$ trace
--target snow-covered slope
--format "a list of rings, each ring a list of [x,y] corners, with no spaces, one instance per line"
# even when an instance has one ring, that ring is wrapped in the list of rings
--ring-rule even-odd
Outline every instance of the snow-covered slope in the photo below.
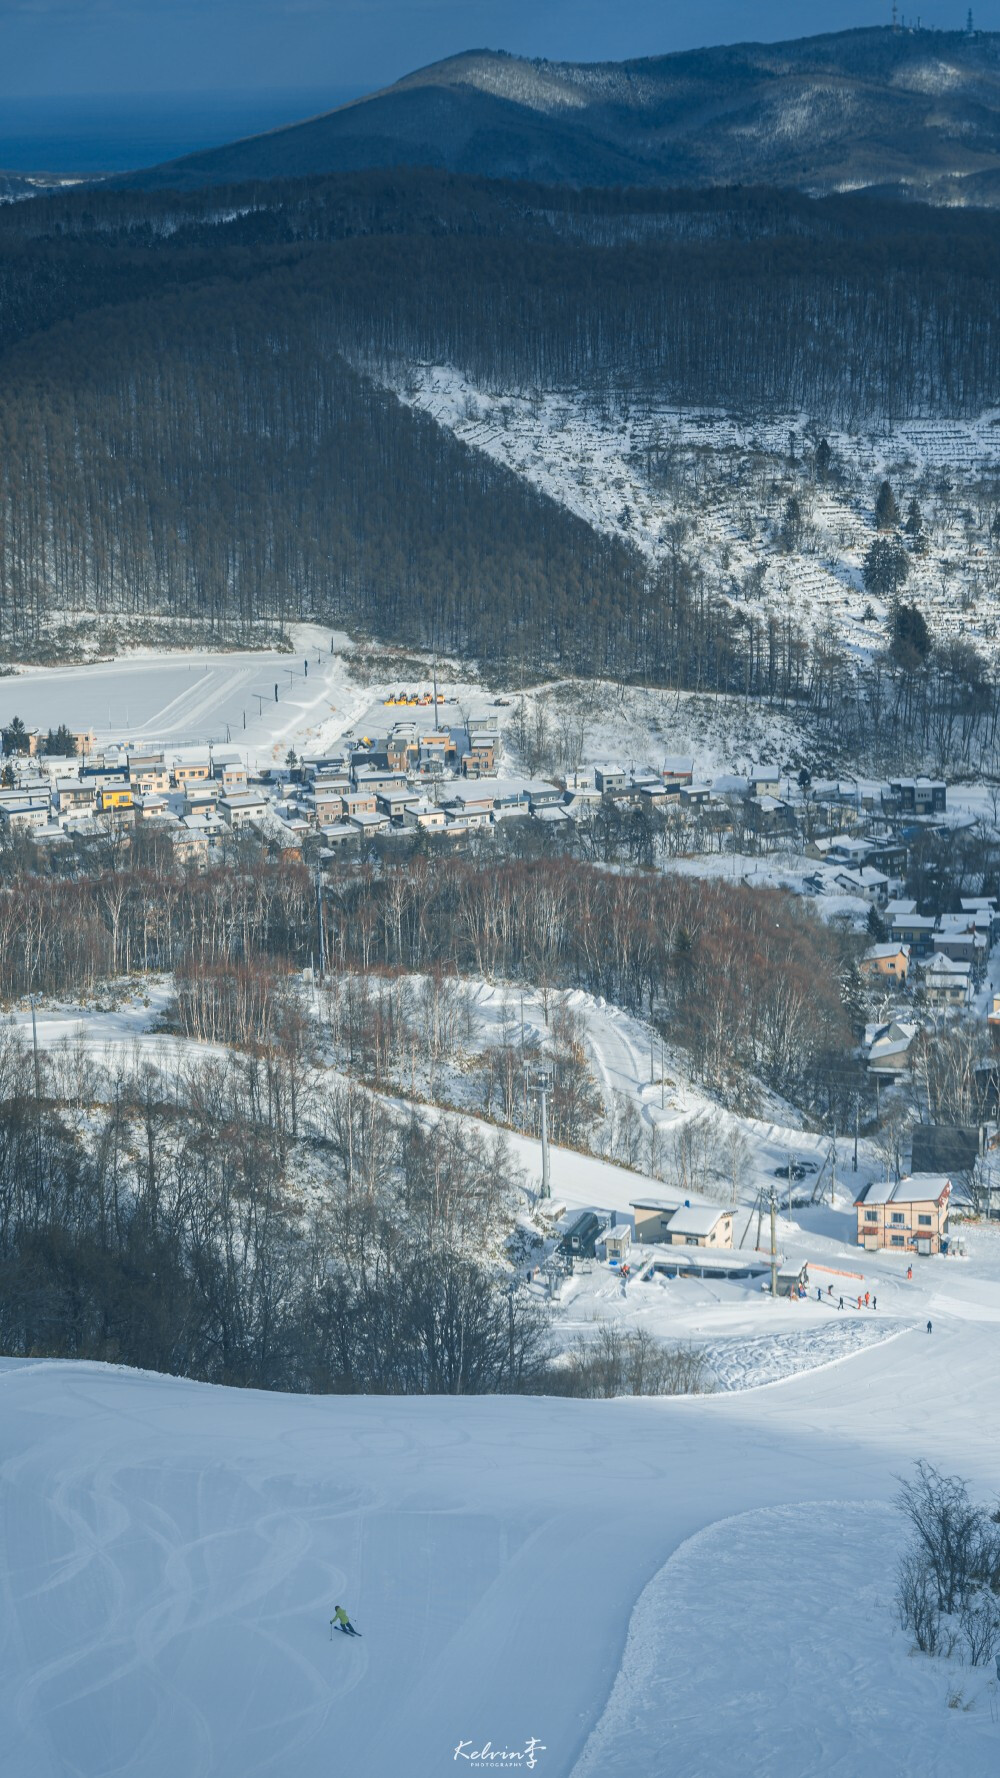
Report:
[[[873,507],[876,485],[890,477],[903,509],[916,496],[925,524],[920,548],[909,555],[906,597],[917,601],[937,639],[973,639],[994,655],[1000,642],[996,613],[998,570],[990,488],[1000,416],[990,411],[971,421],[910,420],[882,436],[835,431],[800,413],[751,418],[681,407],[623,389],[600,400],[577,390],[494,391],[480,388],[452,365],[416,364],[399,370],[393,386],[400,399],[434,418],[469,446],[522,477],[594,528],[632,544],[653,563],[664,563],[678,547],[691,549],[706,580],[745,617],[783,621],[790,609],[802,629],[830,631],[849,653],[862,656],[885,642],[886,602],[863,591],[863,561],[876,535]],[[824,484],[813,475],[814,452],[822,435],[832,450],[837,473]],[[783,528],[790,498],[799,506],[795,536]]]
[[[7,1770],[21,1778],[216,1778],[409,1775],[430,1778],[471,1768],[464,1751],[539,1743],[536,1769],[548,1778],[627,1770],[633,1778],[699,1778],[722,1769],[777,1770],[857,1771],[867,1724],[857,1686],[878,1710],[877,1768],[883,1778],[960,1769],[970,1778],[995,1772],[1000,1742],[981,1672],[958,1672],[971,1712],[947,1709],[955,1667],[909,1658],[890,1611],[895,1531],[884,1511],[900,1469],[921,1454],[962,1470],[982,1494],[996,1483],[1000,1430],[989,1409],[1000,1352],[1000,1319],[951,1319],[939,1309],[932,1339],[916,1331],[781,1387],[704,1398],[586,1403],[554,1400],[301,1398],[232,1391],[90,1365],[4,1361],[0,1370],[3,1598],[0,1700]],[[675,1666],[676,1690],[657,1669],[659,1710],[639,1685],[650,1639]],[[331,1642],[327,1623],[337,1602],[353,1612],[364,1639]],[[997,1316],[1000,1286],[979,1310]]]

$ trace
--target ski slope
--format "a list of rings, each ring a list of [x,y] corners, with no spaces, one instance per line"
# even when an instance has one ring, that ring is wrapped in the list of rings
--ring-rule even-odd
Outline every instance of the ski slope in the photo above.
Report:
[[[983,1495],[996,1485],[1000,1434],[991,1406],[1000,1351],[1000,1285],[981,1285],[956,1316],[938,1306],[933,1337],[911,1330],[810,1375],[765,1388],[702,1398],[599,1403],[525,1399],[307,1398],[234,1391],[89,1364],[3,1360],[0,1366],[3,1596],[0,1707],[7,1770],[21,1778],[320,1778],[340,1770],[358,1778],[427,1778],[476,1768],[455,1747],[521,1750],[530,1736],[543,1778],[629,1773],[629,1778],[703,1778],[726,1771],[855,1773],[872,1757],[882,1778],[962,1770],[966,1778],[993,1777],[1000,1749],[985,1673],[910,1656],[889,1608],[898,1525],[886,1511],[898,1473],[920,1454],[963,1472]],[[329,1641],[328,1620],[336,1603],[348,1606],[365,1639]],[[971,1709],[947,1707],[957,1685]]]

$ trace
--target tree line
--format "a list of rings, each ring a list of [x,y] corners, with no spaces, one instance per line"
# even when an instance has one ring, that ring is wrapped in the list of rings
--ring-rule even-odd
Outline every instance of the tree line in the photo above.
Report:
[[[546,990],[579,987],[662,1020],[700,1078],[725,1090],[748,1074],[815,1100],[834,1063],[839,1074],[851,1045],[858,941],[819,919],[802,899],[786,893],[643,871],[610,871],[565,856],[499,859],[489,851],[458,857],[415,851],[406,858],[331,864],[324,887],[324,943],[331,970],[354,973],[384,969],[531,982]],[[177,971],[181,1028],[198,1037],[229,1040],[234,1030],[265,1034],[285,1016],[269,985],[252,972],[258,958],[299,969],[318,959],[315,891],[308,869],[267,859],[248,844],[235,862],[196,873],[120,860],[116,868],[79,868],[61,878],[38,870],[29,851],[7,855],[7,877],[0,880],[0,997],[8,999],[34,992],[83,994],[111,976],[133,972]],[[495,1057],[485,1076],[490,1099],[504,1102],[503,1057]],[[394,1018],[403,1029],[404,1012],[385,998],[374,1028]]]

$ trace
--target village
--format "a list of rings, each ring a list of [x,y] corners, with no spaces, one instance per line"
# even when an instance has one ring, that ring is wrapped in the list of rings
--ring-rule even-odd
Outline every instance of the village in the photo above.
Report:
[[[990,971],[1000,920],[996,896],[984,893],[995,832],[983,789],[922,777],[873,782],[816,778],[778,763],[745,763],[741,772],[702,771],[693,755],[667,754],[646,767],[605,760],[546,778],[521,772],[513,701],[438,690],[432,683],[386,690],[326,746],[307,736],[282,759],[229,742],[175,745],[97,737],[93,730],[28,731],[13,718],[5,729],[0,824],[9,844],[28,843],[51,857],[110,838],[117,848],[157,840],[185,870],[235,860],[248,840],[280,860],[309,863],[320,882],[335,860],[391,858],[398,845],[481,846],[523,834],[518,844],[661,867],[789,886],[859,934],[857,965],[865,1012],[857,1050],[877,1104],[888,1115],[916,1081],[923,1045],[945,1028],[970,1033],[975,1090],[963,1125],[936,1123],[929,1103],[892,1165],[863,1165],[853,1199],[837,1176],[835,1131],[803,1156],[780,1149],[767,1191],[758,1177],[746,1205],[652,1178],[653,1190],[570,1207],[540,1203],[530,1277],[553,1300],[576,1270],[599,1262],[627,1286],[673,1278],[742,1282],[791,1298],[809,1289],[808,1263],[760,1234],[770,1201],[788,1219],[800,1203],[837,1206],[841,1241],[911,1257],[949,1253],[963,1217],[1000,1213],[1000,1066],[994,1061],[993,1034],[1000,1031],[1000,980]],[[983,846],[980,882],[922,873],[920,898],[906,892],[916,858],[929,847],[951,850],[963,840]]]

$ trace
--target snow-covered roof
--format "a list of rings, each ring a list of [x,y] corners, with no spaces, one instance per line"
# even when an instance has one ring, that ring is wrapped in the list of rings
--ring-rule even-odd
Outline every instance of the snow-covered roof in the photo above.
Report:
[[[950,1189],[951,1182],[947,1176],[942,1174],[920,1173],[906,1176],[896,1181],[875,1181],[862,1189],[855,1201],[856,1206],[872,1206],[893,1203],[937,1203]]]
[[[722,1218],[732,1215],[732,1211],[711,1205],[692,1205],[680,1207],[671,1218],[667,1226],[667,1232],[672,1235],[708,1236]]]
[[[898,943],[885,943],[872,946],[865,952],[865,960],[876,960],[893,958],[901,955],[907,958],[909,957],[909,945]]]
[[[969,964],[954,960],[939,952],[925,966],[924,971],[925,977],[950,977],[955,979],[968,977],[970,972]]]

